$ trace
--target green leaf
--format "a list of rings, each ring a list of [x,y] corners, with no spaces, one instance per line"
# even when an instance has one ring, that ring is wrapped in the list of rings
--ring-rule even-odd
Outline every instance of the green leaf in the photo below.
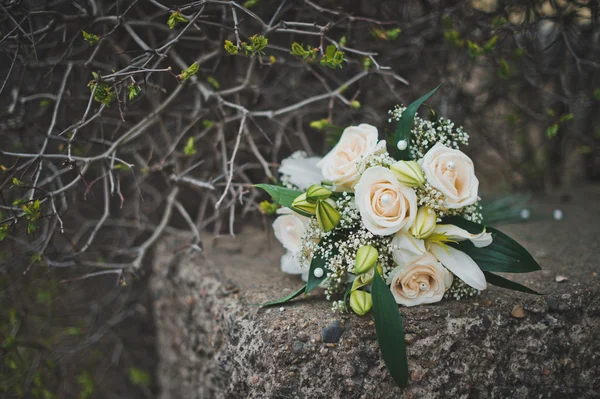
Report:
[[[141,88],[136,84],[132,84],[128,86],[128,97],[130,101],[132,100],[140,94],[141,90]]]
[[[175,11],[169,16],[168,23],[169,28],[172,29],[179,23],[187,23],[188,21],[179,11]]]
[[[133,384],[139,386],[149,386],[151,381],[150,376],[148,373],[138,368],[134,367],[130,367],[129,370],[129,378],[132,383]]]
[[[282,304],[290,301],[294,299],[304,293],[306,288],[306,284],[294,292],[289,295],[283,297],[279,299],[263,303],[258,306],[265,307],[272,306]]]
[[[185,147],[184,148],[184,154],[187,156],[191,156],[195,154],[196,154],[197,151],[195,147],[195,142],[193,137],[189,137]]]
[[[561,115],[560,120],[560,124],[565,123],[573,119],[574,119],[574,115],[571,113],[567,113],[569,114],[565,114]]]
[[[551,139],[556,136],[557,132],[558,134],[558,129],[559,127],[557,123],[555,123],[551,125],[546,129],[546,136],[550,139]]]
[[[438,90],[442,84],[441,82],[438,86],[428,93],[421,97],[406,108],[397,124],[394,137],[394,146],[397,150],[396,155],[396,160],[410,160],[410,139],[415,116],[419,107],[432,95]],[[399,150],[397,147],[397,143],[402,140],[405,140],[408,145],[405,150]]]
[[[0,242],[4,240],[8,232],[8,225],[0,225]]]
[[[330,59],[334,57],[337,50],[337,48],[334,44],[327,46],[325,54],[328,59]]]
[[[320,252],[319,254],[315,255],[312,260],[310,266],[305,292],[307,294],[317,287],[326,279],[327,275],[327,270],[325,266],[327,260],[321,256]],[[320,268],[323,270],[323,274],[320,278],[315,277],[314,272],[316,268]]]
[[[488,246],[481,248],[477,248],[468,240],[456,243],[450,243],[448,244],[464,252],[472,258],[483,271],[496,272],[523,273],[536,271],[542,269],[539,265],[528,251],[521,245],[507,235],[492,227],[486,227],[480,224],[469,221],[461,217],[455,216],[443,218],[442,223],[455,225],[466,230],[472,234],[481,232],[484,228],[492,234],[493,243]]]
[[[84,40],[90,44],[92,46],[96,44],[99,40],[99,37],[96,35],[92,33],[89,33],[85,31],[82,31],[82,33]]]
[[[199,68],[199,63],[195,62],[185,70],[182,70],[181,74],[177,75],[177,78],[181,81],[185,81],[196,74],[198,72]]]
[[[12,182],[14,186],[16,186],[20,187],[25,185],[22,181],[15,177],[13,177]]]
[[[373,311],[377,338],[383,359],[390,373],[397,385],[404,387],[408,384],[408,366],[405,343],[402,316],[399,312],[398,307],[390,290],[377,271],[374,276],[372,288]]]
[[[496,225],[506,223],[522,222],[521,211],[526,207],[528,202],[531,198],[531,194],[511,194],[495,199],[481,201],[483,221],[485,225]]]
[[[275,202],[282,206],[287,207],[300,214],[304,216],[311,217],[311,215],[305,212],[292,208],[292,203],[295,198],[299,196],[302,192],[294,190],[279,186],[264,184],[258,184],[254,186],[265,190],[272,197]]]
[[[210,84],[217,90],[221,89],[220,88],[220,84],[217,79],[212,76],[208,76],[206,80]]]
[[[525,286],[492,273],[484,271],[484,273],[486,280],[489,284],[494,285],[499,287],[513,290],[537,295],[544,295],[537,292]]]

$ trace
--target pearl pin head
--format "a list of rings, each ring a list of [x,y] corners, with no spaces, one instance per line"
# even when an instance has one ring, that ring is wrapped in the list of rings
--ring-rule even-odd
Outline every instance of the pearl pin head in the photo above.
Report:
[[[449,161],[447,164],[447,168],[450,170],[455,170],[456,166],[456,165],[453,161]]]
[[[397,148],[402,151],[406,150],[408,146],[408,142],[405,140],[399,140],[397,144]]]
[[[391,195],[387,194],[383,194],[381,197],[381,203],[385,205],[389,204],[391,201]]]
[[[316,268],[313,273],[316,278],[321,278],[323,276],[324,272],[322,268]]]

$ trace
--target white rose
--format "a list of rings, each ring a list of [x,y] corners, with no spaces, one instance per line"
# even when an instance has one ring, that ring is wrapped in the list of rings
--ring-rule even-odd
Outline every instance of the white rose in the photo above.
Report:
[[[378,132],[376,127],[368,124],[361,124],[357,126],[351,126],[345,129],[339,141],[331,151],[317,164],[321,169],[322,174],[325,179],[332,182],[338,191],[341,190],[352,191],[360,176],[356,164],[363,157],[381,151],[385,149],[385,141],[378,141]]]
[[[390,286],[391,291],[397,303],[406,306],[413,306],[424,304],[439,302],[443,297],[447,289],[449,289],[453,281],[453,276],[430,252],[413,260],[409,263],[395,268],[390,274],[387,282]]]
[[[300,215],[287,208],[280,208],[277,212],[280,214],[273,223],[273,227],[275,236],[288,251],[295,253],[299,251],[301,244],[303,235],[304,235],[310,219]]]
[[[449,148],[437,142],[425,155],[423,159],[419,162],[427,180],[433,187],[443,193],[446,198],[446,206],[449,208],[460,208],[477,202],[479,182],[474,173],[474,166],[472,160],[461,151]]]
[[[365,227],[375,235],[389,235],[411,226],[417,213],[417,198],[414,190],[400,183],[393,172],[383,166],[370,167],[364,172],[355,188],[355,201]]]
[[[321,171],[317,164],[322,158],[318,157],[296,158],[288,157],[282,161],[278,171],[280,174],[288,176],[288,182],[299,188],[301,190],[305,190],[314,184],[320,184],[323,179]]]

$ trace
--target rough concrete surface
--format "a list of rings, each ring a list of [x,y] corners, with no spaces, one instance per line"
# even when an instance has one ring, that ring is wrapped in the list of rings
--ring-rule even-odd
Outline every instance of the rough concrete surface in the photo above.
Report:
[[[214,398],[587,398],[600,397],[600,279],[599,275],[600,227],[599,187],[587,187],[568,198],[548,198],[536,201],[534,211],[546,217],[542,220],[499,227],[528,248],[545,269],[539,273],[514,276],[516,280],[542,292],[544,296],[528,295],[492,287],[477,298],[402,309],[404,313],[410,377],[409,386],[403,390],[395,386],[380,356],[372,316],[341,315],[332,312],[321,291],[280,308],[262,309],[252,305],[290,293],[302,284],[299,278],[282,274],[279,270],[280,247],[268,229],[247,226],[237,237],[220,238],[208,244],[204,255],[176,256],[172,254],[186,239],[170,237],[161,243],[156,253],[152,286],[154,296],[160,361],[158,371],[163,399]],[[322,329],[344,328],[339,343],[324,343],[321,337]],[[554,208],[563,209],[564,219],[556,222],[551,216]],[[567,279],[557,283],[557,275]]]

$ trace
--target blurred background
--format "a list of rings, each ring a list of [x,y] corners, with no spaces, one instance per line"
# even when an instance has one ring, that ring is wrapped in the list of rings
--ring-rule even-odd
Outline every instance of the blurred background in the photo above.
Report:
[[[0,0],[0,397],[50,398],[152,398],[160,391],[155,374],[156,350],[151,298],[146,289],[155,242],[166,234],[183,234],[190,239],[178,251],[200,251],[217,237],[242,231],[244,223],[263,224],[266,232],[270,223],[259,203],[267,198],[251,184],[276,181],[279,161],[297,150],[323,156],[345,126],[366,122],[379,127],[381,139],[394,129],[387,112],[397,104],[407,105],[442,82],[442,87],[420,112],[427,117],[432,111],[463,126],[472,139],[466,151],[474,160],[484,196],[493,197],[516,193],[563,194],[566,202],[571,188],[593,184],[600,179],[600,7],[597,1],[418,0],[404,3],[393,0],[271,0],[179,2],[144,0]]]

